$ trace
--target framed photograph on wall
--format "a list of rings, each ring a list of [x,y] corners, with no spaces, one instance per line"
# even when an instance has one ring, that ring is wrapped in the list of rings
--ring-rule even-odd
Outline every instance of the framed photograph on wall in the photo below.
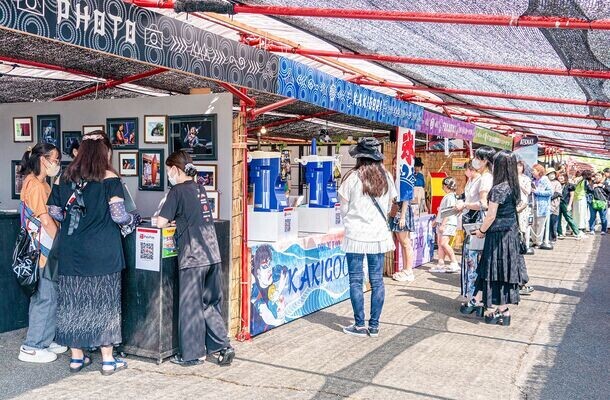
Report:
[[[21,167],[20,165],[21,161],[19,160],[11,160],[11,180],[12,184],[11,197],[13,199],[20,199],[20,195],[23,183],[25,177],[20,173]]]
[[[62,153],[71,157],[70,151],[73,145],[80,144],[82,139],[82,135],[80,131],[63,131],[62,134],[62,143],[61,150],[62,148]]]
[[[147,143],[163,143],[163,144],[167,143],[167,115],[144,115],[144,142]]]
[[[13,134],[14,132],[13,141],[16,142],[33,142],[33,128],[32,130],[33,121],[32,117],[14,117],[13,120]]]
[[[163,176],[164,174],[164,149],[142,149],[139,153],[138,159],[139,175],[139,189],[145,191],[164,191],[164,186]]]
[[[217,160],[217,117],[215,114],[212,115],[169,116],[169,130],[170,152],[181,150],[188,152],[195,161],[206,160]]]
[[[215,191],[206,191],[212,214],[213,218],[215,219],[219,219],[219,192]]]
[[[107,119],[107,127],[106,131],[108,135],[113,148],[118,149],[138,149],[138,118],[113,118],[111,119]]]
[[[104,126],[100,125],[83,125],[82,130],[82,134],[84,135],[98,130],[105,131],[104,128]]]
[[[138,152],[120,152],[118,157],[119,163],[119,174],[122,176],[138,176],[138,167],[137,169],[138,161]]]
[[[60,146],[60,115],[38,115],[37,118],[37,124],[38,142],[45,142],[53,145],[59,148]]]
[[[213,191],[217,190],[217,165],[211,165],[195,163],[195,166],[198,172],[197,175],[197,182],[205,187],[206,191]]]

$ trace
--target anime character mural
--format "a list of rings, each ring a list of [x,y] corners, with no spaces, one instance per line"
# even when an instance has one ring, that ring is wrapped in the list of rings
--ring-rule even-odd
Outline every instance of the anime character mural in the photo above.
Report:
[[[254,252],[252,263],[252,279],[251,304],[252,302],[251,323],[252,331],[257,332],[265,331],[272,327],[278,326],[287,322],[285,314],[286,303],[283,291],[287,287],[288,279],[288,267],[280,265],[272,265],[273,251],[271,245],[261,245]]]

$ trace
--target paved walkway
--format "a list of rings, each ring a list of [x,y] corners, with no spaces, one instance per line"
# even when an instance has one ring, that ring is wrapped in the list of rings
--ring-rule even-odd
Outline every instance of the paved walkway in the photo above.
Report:
[[[513,323],[510,327],[488,326],[476,318],[463,317],[458,313],[459,279],[457,275],[431,274],[426,267],[416,270],[417,280],[411,284],[399,284],[387,279],[386,303],[382,317],[382,330],[379,339],[346,337],[339,328],[351,322],[351,307],[347,301],[262,335],[247,343],[236,343],[238,357],[231,368],[221,368],[209,363],[200,367],[182,368],[166,362],[160,366],[142,359],[129,357],[129,369],[112,377],[101,377],[98,364],[87,372],[69,376],[66,355],[50,365],[29,365],[16,360],[16,350],[25,331],[18,331],[0,335],[0,398],[41,399],[186,399],[190,398],[277,399],[498,399],[608,399],[610,380],[608,365],[610,357],[610,283],[607,273],[610,269],[610,237],[598,237],[579,242],[569,239],[559,242],[556,249],[529,257],[528,265],[531,282],[538,289],[513,310]]]

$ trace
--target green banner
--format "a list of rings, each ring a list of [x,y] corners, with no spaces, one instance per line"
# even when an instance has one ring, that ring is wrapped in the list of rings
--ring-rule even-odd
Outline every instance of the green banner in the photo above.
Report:
[[[500,149],[507,150],[513,150],[513,140],[511,137],[502,135],[494,131],[480,127],[476,127],[473,142],[477,144],[484,145]]]

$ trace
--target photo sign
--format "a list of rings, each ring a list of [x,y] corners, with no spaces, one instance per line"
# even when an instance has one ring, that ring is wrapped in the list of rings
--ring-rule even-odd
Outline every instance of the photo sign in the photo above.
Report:
[[[337,78],[292,60],[255,47],[251,47],[156,12],[119,0],[37,0],[33,1],[17,0],[5,2],[0,17],[0,26],[71,45],[167,68],[192,73],[204,77],[266,92],[287,96],[346,114],[396,126],[417,129],[421,123],[424,108]]]

